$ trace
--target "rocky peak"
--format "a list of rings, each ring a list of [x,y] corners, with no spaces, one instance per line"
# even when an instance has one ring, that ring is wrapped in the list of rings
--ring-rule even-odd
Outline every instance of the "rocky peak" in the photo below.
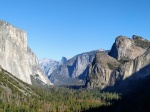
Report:
[[[68,59],[66,57],[62,57],[61,61],[61,65],[62,64],[66,63]]]
[[[142,47],[138,44],[135,44],[139,42],[139,37],[135,36],[133,36],[133,39],[128,38],[124,36],[118,36],[115,41],[115,42],[112,47],[110,53],[109,51],[109,55],[117,59],[118,60],[123,60],[127,61],[135,59],[136,57],[142,55],[146,50],[146,49]],[[140,39],[142,39],[141,37]]]
[[[22,29],[17,28],[10,24],[6,22],[1,20],[0,23],[0,64],[2,67],[3,68],[14,75],[18,78],[30,84],[32,84],[31,79],[31,75],[39,74],[39,79],[45,83],[46,84],[51,84],[51,83],[45,75],[43,71],[40,69],[38,60],[36,56],[28,46],[27,43],[27,36],[25,32],[26,31],[20,30]]]
[[[150,47],[150,42],[142,37],[141,36],[133,35],[132,39],[134,40],[135,45],[140,47],[144,49],[146,49]]]
[[[117,60],[111,57],[105,53],[101,52],[97,52],[99,53],[96,53],[95,57],[95,61],[98,63],[100,63],[104,65],[106,65],[109,63],[113,63],[111,64],[115,63],[119,63]],[[109,66],[107,66],[107,67],[108,67]]]
[[[85,81],[87,73],[88,73],[88,67],[91,62],[92,62],[95,57],[96,52],[98,52],[97,50],[95,51],[87,52],[80,54],[77,55],[72,58],[71,58],[65,63],[61,65],[55,70],[52,73],[49,77],[49,78],[54,84],[55,85],[73,85],[84,84],[83,81]]]
[[[111,73],[120,66],[120,64],[117,60],[112,57],[111,58],[108,54],[104,53],[100,52],[102,53],[96,53],[95,59],[94,60],[92,64],[90,64],[89,71],[88,76],[87,74],[86,87],[91,89],[96,87],[100,87],[102,88],[106,87],[109,83],[109,80],[111,76]]]
[[[150,74],[149,70],[150,68],[150,50],[149,45],[150,47],[150,42],[147,40],[139,36],[135,36],[135,34],[132,39],[128,38],[124,36],[118,36],[115,41],[110,52],[109,53],[109,57],[107,54],[97,53],[93,62],[90,66],[89,69],[89,71],[86,82],[86,87],[89,88],[93,88],[97,87],[104,88],[108,86],[111,86],[120,84],[125,80],[133,80],[141,78],[143,78],[148,75]],[[123,64],[121,60],[126,60],[125,64],[124,62]]]
[[[141,40],[145,40],[143,37],[135,35],[133,35],[132,38],[134,41],[136,39]]]

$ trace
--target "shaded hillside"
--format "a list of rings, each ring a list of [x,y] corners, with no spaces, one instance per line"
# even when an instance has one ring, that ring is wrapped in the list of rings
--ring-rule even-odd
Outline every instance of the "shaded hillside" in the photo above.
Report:
[[[32,90],[31,85],[28,84],[22,81],[11,74],[5,70],[1,68],[0,69],[0,78],[1,76],[0,80],[0,84],[1,92],[9,94],[16,94],[16,93],[21,95],[30,96],[35,95],[36,97],[36,93]]]
[[[124,89],[128,90],[129,91],[125,91],[123,92],[122,90],[122,96],[120,100],[114,100],[111,105],[103,106],[102,106],[98,108],[92,108],[87,111],[88,112],[149,112],[150,110],[150,85],[149,87],[150,83],[150,75],[146,76],[145,78],[137,80],[133,80],[128,83],[128,84]]]
[[[137,36],[134,35],[132,39],[122,36],[117,37],[115,42],[109,54],[111,56],[117,59],[117,61],[121,63],[119,64],[122,64],[117,67],[110,61],[112,65],[110,66],[115,69],[111,72],[109,72],[109,69],[104,69],[102,61],[101,62],[100,58],[104,57],[101,55],[95,58],[100,60],[93,62],[92,67],[91,72],[89,72],[88,76],[94,74],[97,80],[94,86],[92,85],[93,86],[102,88],[102,84],[97,86],[97,82],[103,83],[102,82],[104,81],[100,79],[104,79],[109,78],[109,80],[106,87],[100,91],[115,92],[122,95],[121,96],[119,100],[115,100],[105,105],[97,108],[92,108],[85,111],[94,112],[149,112],[150,110],[150,106],[149,108],[150,103],[149,98],[150,100],[150,85],[150,47],[149,49],[150,42],[145,39],[141,37]],[[104,75],[103,76],[104,71],[110,74]],[[99,71],[99,73],[98,73],[94,71]],[[99,65],[97,66],[95,68],[95,65]],[[107,59],[106,63],[109,60]],[[97,77],[102,77],[100,78]],[[89,84],[91,83],[90,81]]]

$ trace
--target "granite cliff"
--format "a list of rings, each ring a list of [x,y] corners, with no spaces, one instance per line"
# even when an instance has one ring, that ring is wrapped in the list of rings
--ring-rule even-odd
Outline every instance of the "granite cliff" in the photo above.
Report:
[[[60,60],[60,64],[64,64],[69,60],[65,57],[62,57],[61,62]]]
[[[107,54],[102,52],[103,53],[96,53],[95,59],[94,60],[90,65],[88,74],[86,80],[86,87],[91,88],[91,89],[96,87],[100,87],[103,88],[107,86],[108,85],[109,85],[110,78],[113,71],[114,70],[120,66],[120,64],[115,58],[111,57]]]
[[[89,66],[89,65],[93,60],[97,51],[90,51],[92,52],[88,52],[77,55],[72,58],[68,60],[63,64],[59,66],[56,70],[53,71],[51,75],[49,75],[49,79],[55,84],[53,85],[75,85],[84,84],[84,80],[85,81]]]
[[[2,67],[4,69],[11,73],[18,78],[30,84],[32,84],[31,79],[31,75],[35,77],[33,78],[37,78],[46,84],[52,84],[45,75],[39,66],[38,60],[36,56],[27,45],[27,37],[26,32],[20,29],[15,27],[8,23],[4,21],[0,21],[0,64]],[[37,74],[39,75],[36,75]]]
[[[140,78],[142,78],[150,74],[149,70],[150,68],[149,63],[150,65],[150,51],[149,46],[150,48],[150,42],[147,40],[139,36],[133,35],[132,39],[128,38],[124,36],[118,36],[115,41],[110,52],[108,53],[109,55],[100,54],[96,54],[96,56],[93,62],[90,66],[90,67],[86,80],[86,87],[91,89],[97,87],[104,88],[108,86],[112,86],[116,84],[116,82],[124,80],[130,78],[128,79],[134,80]]]
[[[141,41],[142,43],[142,38],[139,37],[134,35],[132,39],[129,38],[124,36],[118,36],[115,41],[115,42],[112,47],[111,52],[110,50],[109,55],[117,59],[118,60],[122,60],[127,61],[135,59],[137,56],[141,55],[146,51],[146,47],[144,47],[140,46]]]

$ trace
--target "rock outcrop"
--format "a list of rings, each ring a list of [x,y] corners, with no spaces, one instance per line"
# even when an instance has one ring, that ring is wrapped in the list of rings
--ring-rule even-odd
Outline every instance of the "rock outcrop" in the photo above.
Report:
[[[119,73],[122,78],[122,80],[124,80],[129,77],[132,76],[132,79],[143,78],[148,75],[150,75],[150,70],[149,72],[150,68],[150,47],[143,55],[139,56],[133,60],[122,65],[119,69],[119,70],[114,71],[118,73],[117,74]],[[115,77],[117,77],[116,75]]]
[[[15,27],[4,21],[0,21],[0,65],[6,70],[11,73],[18,78],[30,84],[32,84],[30,75],[33,75],[38,74],[38,78],[46,84],[51,84],[51,83],[40,68],[39,65],[38,60],[36,56],[27,45],[27,36],[25,32],[25,31]]]
[[[89,72],[87,76],[86,85],[87,88],[93,88],[97,87],[104,88],[108,86],[112,86],[115,85],[116,82],[121,81],[128,79],[136,80],[134,79],[142,78],[148,75],[150,75],[150,70],[149,72],[150,66],[150,42],[147,40],[139,36],[135,36],[135,34],[131,39],[124,36],[121,36],[117,37],[115,42],[112,47],[111,51],[109,53],[110,57],[107,55],[104,56],[104,54],[97,54],[94,61],[93,62],[90,66]]]
[[[62,57],[60,64],[65,64],[66,63],[68,59],[66,57]]]
[[[86,81],[86,87],[90,89],[97,87],[99,87],[103,88],[109,85],[110,80],[111,76],[111,75],[115,69],[119,67],[120,65],[120,63],[114,58],[109,56],[108,54],[104,53],[97,53],[94,60],[92,64],[90,64],[89,71]]]
[[[141,55],[145,52],[147,48],[146,47],[144,48],[138,45],[138,43],[141,43],[142,41],[141,39],[143,38],[137,38],[139,37],[134,35],[133,38],[133,39],[128,38],[124,36],[118,36],[115,41],[115,42],[112,47],[111,52],[110,50],[109,55],[117,59],[117,60],[121,60],[128,61],[135,59],[137,56]]]

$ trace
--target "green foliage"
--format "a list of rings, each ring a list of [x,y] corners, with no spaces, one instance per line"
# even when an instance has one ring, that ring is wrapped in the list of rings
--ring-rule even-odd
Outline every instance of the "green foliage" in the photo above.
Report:
[[[136,80],[130,80],[130,81],[126,87],[123,89],[127,89],[127,91],[124,91],[120,97],[120,99],[118,96],[118,100],[114,100],[113,99],[111,103],[106,103],[106,104],[102,106],[89,109],[88,112],[150,112],[150,85],[149,87],[150,83],[150,75],[149,75],[144,78]],[[104,98],[110,99],[112,97],[107,98],[108,94],[111,94],[109,93],[105,93]],[[114,93],[112,96],[115,95]],[[117,99],[117,95],[116,98]]]
[[[40,87],[32,86],[25,83],[13,76],[9,73],[5,71],[1,71],[0,74],[0,112],[61,112],[59,111],[66,112],[76,112],[85,111],[89,109],[89,108],[93,108],[101,106],[107,104],[107,102],[109,102],[114,99],[118,99],[118,95],[115,93],[116,94],[108,93],[100,93],[100,90],[98,89],[93,90],[81,89],[76,90],[63,87]],[[8,89],[7,91],[8,87],[12,92],[8,92]],[[29,94],[26,94],[21,91],[25,91]],[[6,88],[7,88],[7,89],[3,89]]]
[[[107,63],[107,64],[109,68],[109,69],[113,70],[117,69],[120,65],[121,64],[113,63]]]
[[[125,63],[130,61],[122,59],[118,61],[122,64],[126,64]]]
[[[145,49],[146,48],[150,47],[150,42],[147,40],[135,39],[134,40],[135,44],[140,47]]]
[[[92,107],[92,108],[100,106],[105,104],[105,101],[110,101],[113,99],[118,99],[118,95],[117,94],[107,93],[99,93],[101,92],[97,89],[93,90],[84,90],[86,89],[75,90],[64,88],[53,88],[46,90],[47,89],[42,89],[34,88],[35,92],[41,97],[34,97],[20,96],[16,94],[14,94],[10,95],[9,100],[7,100],[8,98],[9,97],[5,94],[4,93],[0,103],[4,104],[4,108],[1,105],[1,109],[3,109],[5,110],[3,111],[12,112],[12,111],[19,112],[29,112],[27,111],[34,112],[43,112],[64,111],[69,112],[76,111],[80,111],[87,110]]]

